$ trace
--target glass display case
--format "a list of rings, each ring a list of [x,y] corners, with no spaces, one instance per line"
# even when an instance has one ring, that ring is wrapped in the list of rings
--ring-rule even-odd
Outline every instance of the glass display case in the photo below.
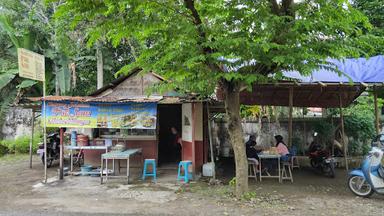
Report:
[[[151,138],[149,137],[156,138],[156,130],[154,129],[99,129],[98,137],[101,138],[137,138],[144,137]]]

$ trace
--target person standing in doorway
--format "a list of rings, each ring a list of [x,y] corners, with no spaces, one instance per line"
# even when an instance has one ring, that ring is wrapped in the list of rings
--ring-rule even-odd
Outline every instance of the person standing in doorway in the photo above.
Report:
[[[171,127],[171,142],[172,146],[171,147],[173,151],[172,150],[173,156],[172,154],[174,161],[179,162],[181,159],[182,150],[182,146],[181,137],[178,131],[175,127]]]

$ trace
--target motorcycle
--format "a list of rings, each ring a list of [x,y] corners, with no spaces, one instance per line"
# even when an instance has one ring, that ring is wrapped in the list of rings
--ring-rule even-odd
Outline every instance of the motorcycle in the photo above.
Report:
[[[364,159],[359,169],[352,170],[349,174],[348,182],[348,186],[351,191],[356,195],[362,197],[369,197],[375,192],[379,194],[384,194],[384,169],[381,163],[383,156],[383,150],[378,147],[373,146],[371,150],[368,154]]]
[[[315,140],[311,145],[309,151],[309,155],[310,163],[313,168],[330,177],[333,178],[335,177],[335,160],[326,149],[325,151],[321,146],[321,145],[315,143]],[[317,133],[315,132],[314,136],[316,137]]]
[[[58,160],[60,156],[60,140],[59,133],[52,133],[47,136],[47,166],[48,168],[51,167],[54,160]],[[37,152],[40,156],[41,160],[44,166],[45,161],[45,157],[44,144],[40,142]]]

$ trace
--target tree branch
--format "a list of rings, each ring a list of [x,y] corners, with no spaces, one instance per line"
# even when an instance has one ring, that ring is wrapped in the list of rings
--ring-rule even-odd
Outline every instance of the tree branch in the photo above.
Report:
[[[198,32],[199,36],[199,40],[197,40],[197,45],[201,46],[203,54],[207,56],[215,52],[211,47],[207,46],[203,46],[203,42],[207,42],[206,33],[203,28],[202,21],[200,16],[195,6],[195,1],[193,0],[184,0],[185,5],[187,9],[191,12],[192,17],[192,21],[196,28]],[[219,65],[212,63],[208,60],[205,60],[206,65],[212,70],[215,71],[223,71],[221,67]]]
[[[279,15],[280,13],[280,8],[276,0],[269,0],[270,3],[272,7],[271,9],[272,11],[275,15]]]
[[[294,0],[283,0],[282,3],[282,11],[284,14],[285,15],[290,16],[294,16],[294,11],[292,9],[293,3],[294,5]]]
[[[192,20],[198,31],[200,39],[198,42],[199,45],[202,45],[203,41],[206,41],[206,33],[203,28],[202,23],[202,21],[198,12],[195,7],[195,3],[194,0],[184,0],[186,8],[191,12],[193,19],[194,20]],[[210,47],[204,46],[202,46],[204,54],[209,54],[213,53],[213,51]]]

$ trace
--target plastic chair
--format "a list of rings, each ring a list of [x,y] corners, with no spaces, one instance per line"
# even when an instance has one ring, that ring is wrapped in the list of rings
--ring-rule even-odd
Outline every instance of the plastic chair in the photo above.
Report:
[[[178,169],[178,173],[177,180],[182,180],[183,178],[184,182],[184,183],[188,183],[191,178],[192,180],[192,173],[189,173],[189,168],[190,164],[192,167],[192,161],[180,161],[179,164]],[[181,175],[181,169],[185,170],[184,171],[183,175]]]
[[[156,160],[154,159],[145,159],[144,162],[144,166],[142,180],[146,180],[144,179],[148,176],[149,177],[153,177],[153,181],[156,182]],[[147,173],[147,169],[149,165],[152,165],[152,172]]]
[[[300,168],[299,159],[297,156],[297,148],[296,146],[292,146],[290,150],[289,149],[290,154],[291,158],[290,156],[290,161],[291,169],[293,170],[295,168]]]

